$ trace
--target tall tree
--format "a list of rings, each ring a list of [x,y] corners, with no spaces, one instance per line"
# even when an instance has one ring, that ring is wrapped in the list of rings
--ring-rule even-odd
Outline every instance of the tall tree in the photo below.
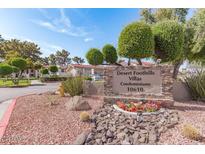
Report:
[[[0,34],[0,42],[4,41],[4,40]]]
[[[71,63],[71,58],[68,56],[70,56],[70,52],[66,51],[68,50],[62,49],[61,51],[57,51],[55,55],[56,59],[56,63],[59,65],[65,66]]]
[[[76,56],[72,58],[72,61],[77,64],[81,64],[85,63],[85,60],[83,58]]]
[[[146,9],[142,9],[140,15],[143,17],[142,20],[149,24],[155,23],[155,19],[153,13],[152,14],[152,9],[144,8]]]
[[[189,62],[202,65],[205,65],[205,26],[204,28],[205,22],[205,9],[199,9],[196,13],[190,20],[187,24],[187,26],[189,30],[187,34],[187,39],[188,41],[187,46],[187,50],[189,54],[187,54],[187,58],[189,61]]]
[[[15,51],[16,52],[20,55],[21,55],[21,57],[25,59],[30,58],[34,62],[38,61],[40,59],[40,55],[42,54],[40,51],[40,47],[36,44],[32,42],[25,41],[21,41],[16,39],[12,39],[10,40],[6,40],[2,42],[0,42],[0,54],[1,58],[5,58],[7,54],[11,51]]]
[[[49,65],[49,57],[44,57],[40,59],[40,62],[45,65]]]
[[[190,9],[184,8],[178,8],[170,9],[172,8],[167,8],[151,9],[146,8],[142,9],[140,14],[142,18],[140,19],[142,20],[149,24],[153,24],[160,21],[165,20],[176,20],[182,23],[185,23],[186,21],[186,17],[188,13],[188,10]]]
[[[55,54],[50,54],[48,58],[50,66],[51,65],[56,65],[57,63]]]
[[[142,19],[143,20],[148,23],[147,21],[150,21],[154,16],[154,19],[152,23],[149,24],[155,24],[164,20],[174,20],[178,22],[183,25],[185,34],[184,37],[184,45],[182,54],[175,59],[175,60],[171,62],[174,64],[174,68],[173,77],[176,78],[179,71],[180,66],[183,64],[184,60],[188,59],[193,61],[203,61],[204,58],[199,58],[205,54],[201,52],[205,51],[203,48],[205,44],[205,33],[204,34],[205,27],[204,29],[205,21],[205,12],[202,11],[205,9],[198,9],[195,15],[188,21],[186,19],[187,14],[189,9],[185,8],[175,8],[173,9],[153,9],[149,11],[151,15],[148,16],[141,13]],[[141,12],[147,11],[143,8]]]

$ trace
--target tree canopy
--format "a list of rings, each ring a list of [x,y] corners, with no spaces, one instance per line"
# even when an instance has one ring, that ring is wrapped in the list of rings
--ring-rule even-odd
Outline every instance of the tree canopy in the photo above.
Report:
[[[157,22],[165,20],[175,20],[181,23],[185,23],[186,21],[186,15],[188,14],[188,10],[190,9],[186,8],[167,8],[151,9],[146,8],[142,9],[140,14],[142,18],[140,19],[143,21],[144,21],[149,24],[155,24]]]
[[[13,58],[11,61],[11,65],[16,67],[20,69],[21,70],[25,70],[27,67],[27,61],[25,59],[21,58]]]
[[[118,57],[117,52],[114,46],[110,44],[106,44],[103,48],[102,51],[104,58],[105,61],[110,64],[115,64],[117,61]]]
[[[56,51],[56,53],[50,54],[49,57],[46,57],[42,59],[43,62],[47,64],[54,65],[58,65],[63,66],[67,65],[71,63],[71,59],[70,56],[69,58],[70,54],[67,50],[63,49],[61,51],[57,50],[59,51]]]
[[[25,59],[29,58],[32,59],[33,62],[38,61],[40,59],[40,55],[42,54],[40,51],[40,47],[36,44],[32,42],[25,41],[21,41],[16,39],[10,39],[12,40],[7,40],[0,42],[0,56],[5,59],[7,54],[12,51],[13,52],[17,52],[15,53],[21,56],[21,57]]]
[[[58,65],[66,65],[71,63],[71,58],[69,57],[70,55],[70,53],[64,49],[60,50],[62,51],[57,51],[55,55],[56,57],[56,61]]]
[[[153,55],[154,47],[154,37],[152,33],[151,27],[147,24],[142,22],[135,22],[128,25],[124,28],[120,34],[120,36],[118,42],[118,52],[120,56],[128,58],[135,58],[133,59],[149,57]]]
[[[178,22],[169,20],[165,20],[161,22],[159,22],[153,26],[153,31],[155,39],[155,53],[157,58],[162,59],[163,62],[167,62],[176,60],[178,56],[181,56],[183,52],[184,42],[184,33],[182,25],[181,26]]]
[[[99,65],[103,63],[104,57],[103,59],[103,54],[101,53],[99,49],[95,48],[91,48],[86,54],[86,58],[89,64],[94,65]]]
[[[4,76],[2,77],[9,75],[13,72],[12,66],[11,66],[7,64],[0,64],[0,76]]]
[[[83,58],[76,56],[72,58],[72,61],[77,64],[81,64],[85,63],[85,60]]]

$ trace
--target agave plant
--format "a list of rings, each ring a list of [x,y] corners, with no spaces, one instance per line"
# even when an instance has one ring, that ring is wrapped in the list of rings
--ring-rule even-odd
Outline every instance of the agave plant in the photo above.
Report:
[[[190,73],[187,77],[186,75],[185,81],[190,90],[192,97],[195,100],[200,100],[205,101],[205,71],[203,70],[196,70],[196,72],[194,73]]]

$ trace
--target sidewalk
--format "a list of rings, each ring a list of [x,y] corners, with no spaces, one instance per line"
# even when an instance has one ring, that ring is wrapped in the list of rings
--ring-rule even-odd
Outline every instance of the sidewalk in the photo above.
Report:
[[[43,83],[39,80],[31,80],[31,86],[44,85],[46,84],[44,83]]]

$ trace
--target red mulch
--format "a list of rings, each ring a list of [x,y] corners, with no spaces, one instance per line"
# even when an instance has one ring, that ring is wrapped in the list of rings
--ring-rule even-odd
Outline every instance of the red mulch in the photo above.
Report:
[[[69,99],[69,97],[60,97],[57,95],[44,94],[42,95],[35,95],[22,97],[18,99],[15,107],[12,114],[8,125],[4,135],[0,141],[0,144],[72,144],[76,137],[84,131],[91,129],[91,124],[88,122],[81,122],[79,118],[80,111],[68,111],[65,104]],[[99,99],[93,98],[86,98],[88,102],[92,108],[92,110],[88,111],[92,115],[93,111],[101,106],[103,101]],[[53,102],[58,104],[56,105],[51,105],[48,103],[52,100],[56,102]]]

